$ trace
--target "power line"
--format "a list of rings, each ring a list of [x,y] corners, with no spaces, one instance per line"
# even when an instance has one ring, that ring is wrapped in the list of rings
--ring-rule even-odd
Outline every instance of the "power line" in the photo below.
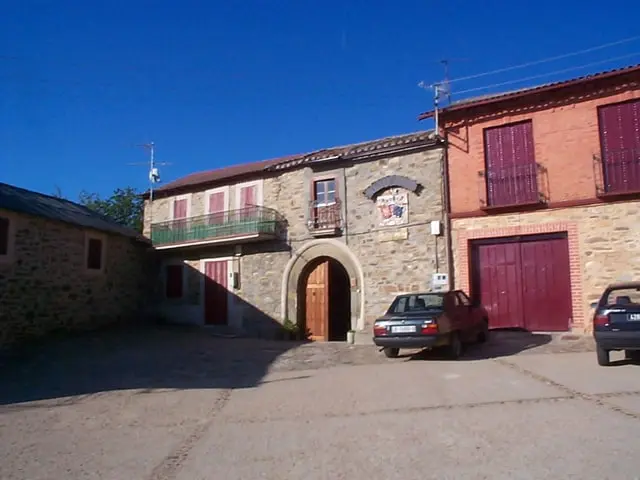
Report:
[[[509,71],[549,62],[599,50],[613,46],[631,42],[640,39],[640,35],[638,36],[632,37],[621,40],[600,45],[586,49],[543,59],[526,63],[494,70],[449,80],[450,83],[473,79],[495,74]]]
[[[488,85],[480,87],[477,87],[455,92],[456,94],[460,94],[483,90],[487,89],[521,82],[545,77],[548,76],[567,72],[577,70],[588,67],[602,64],[635,56],[640,55],[640,51],[638,51],[633,53],[621,56],[611,58],[597,62],[593,62],[550,72],[517,79]]]

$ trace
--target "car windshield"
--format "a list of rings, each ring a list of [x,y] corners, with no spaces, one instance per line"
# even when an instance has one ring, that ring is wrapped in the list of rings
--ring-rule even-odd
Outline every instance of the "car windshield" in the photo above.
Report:
[[[389,313],[405,313],[425,311],[435,309],[441,309],[443,305],[443,296],[438,294],[416,294],[397,297],[389,309]]]
[[[617,288],[608,292],[608,294],[605,299],[605,304],[609,306],[623,307],[627,305],[640,307],[640,288]]]

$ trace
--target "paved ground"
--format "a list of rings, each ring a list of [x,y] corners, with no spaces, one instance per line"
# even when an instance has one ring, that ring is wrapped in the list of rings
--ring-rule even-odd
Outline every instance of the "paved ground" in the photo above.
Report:
[[[640,458],[637,454],[640,423],[640,366],[622,363],[610,368],[597,367],[590,339],[560,340],[543,335],[497,334],[487,346],[472,349],[457,363],[440,359],[436,355],[414,354],[389,361],[373,347],[218,339],[199,331],[166,328],[147,331],[118,331],[53,342],[2,360],[0,383],[0,469],[1,479],[258,479],[417,479],[640,478]]]

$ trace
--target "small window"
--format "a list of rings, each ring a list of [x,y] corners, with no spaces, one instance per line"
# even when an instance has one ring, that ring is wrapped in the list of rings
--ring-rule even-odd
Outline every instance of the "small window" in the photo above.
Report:
[[[90,270],[101,270],[103,265],[102,266],[103,243],[101,239],[95,238],[89,238],[87,246],[87,268]]]
[[[9,219],[4,217],[0,217],[0,256],[7,256],[9,252]]]
[[[314,199],[318,206],[322,206],[331,205],[335,203],[336,195],[336,184],[335,179],[326,179],[328,180],[314,181]]]
[[[167,298],[182,298],[183,294],[183,265],[168,265],[165,270],[166,274],[165,290],[165,294]]]

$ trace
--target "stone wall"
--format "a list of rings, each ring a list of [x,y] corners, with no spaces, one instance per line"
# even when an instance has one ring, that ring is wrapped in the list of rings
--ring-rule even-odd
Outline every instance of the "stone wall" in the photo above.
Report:
[[[456,286],[468,289],[468,271],[466,238],[471,234],[475,239],[478,233],[487,237],[507,236],[519,231],[523,233],[544,233],[567,228],[569,232],[569,244],[571,261],[576,263],[576,275],[572,275],[572,287],[574,318],[574,330],[587,333],[591,331],[590,319],[592,312],[590,303],[597,300],[606,286],[616,281],[640,280],[640,201],[587,206],[526,213],[459,219],[453,220],[452,229]]]
[[[36,217],[9,213],[12,223],[14,250],[11,258],[0,262],[0,345],[5,345],[29,336],[35,336],[58,330],[90,329],[117,322],[138,321],[147,301],[152,252],[147,245],[118,235],[111,235],[100,232],[91,232],[105,239],[104,272],[88,271],[85,267],[85,230],[77,227]]]
[[[229,308],[234,316],[240,319],[246,333],[261,335],[275,323],[287,318],[296,321],[296,279],[284,278],[288,263],[312,242],[323,242],[308,231],[307,222],[314,178],[330,176],[337,179],[337,196],[343,201],[342,214],[345,223],[343,233],[332,238],[343,243],[355,257],[357,265],[344,265],[353,272],[362,272],[365,285],[360,285],[360,278],[352,278],[353,311],[361,314],[360,301],[364,309],[361,320],[353,323],[368,331],[372,320],[384,312],[398,292],[425,290],[430,288],[432,272],[448,272],[446,235],[435,237],[430,234],[430,221],[440,220],[444,229],[442,170],[442,149],[431,149],[418,152],[401,154],[339,166],[334,165],[328,170],[316,170],[306,167],[262,178],[263,204],[283,214],[288,222],[288,237],[286,242],[265,242],[242,245],[242,254],[239,260],[240,288],[230,289],[234,304]],[[420,193],[408,192],[408,218],[406,223],[398,226],[380,227],[376,202],[362,193],[374,182],[386,175],[404,175],[422,185]],[[197,264],[199,259],[228,258],[234,255],[233,246],[212,245],[194,250],[168,250],[163,252],[166,262],[186,261],[195,276],[202,275]],[[185,299],[171,304],[160,301],[160,305],[173,310],[173,315],[186,317],[199,316],[202,323],[202,310],[192,309],[192,302]],[[173,197],[154,199],[153,222],[169,219]],[[202,214],[205,203],[205,192],[193,192],[191,196],[190,215]],[[282,283],[292,285],[284,294],[294,307],[282,311]],[[237,184],[231,184],[227,187],[232,206]],[[305,263],[314,259],[303,255],[300,260]],[[197,288],[199,293],[187,295],[201,295],[200,288],[195,282],[191,288]],[[183,313],[175,313],[181,304]],[[148,232],[148,207],[146,220]]]

